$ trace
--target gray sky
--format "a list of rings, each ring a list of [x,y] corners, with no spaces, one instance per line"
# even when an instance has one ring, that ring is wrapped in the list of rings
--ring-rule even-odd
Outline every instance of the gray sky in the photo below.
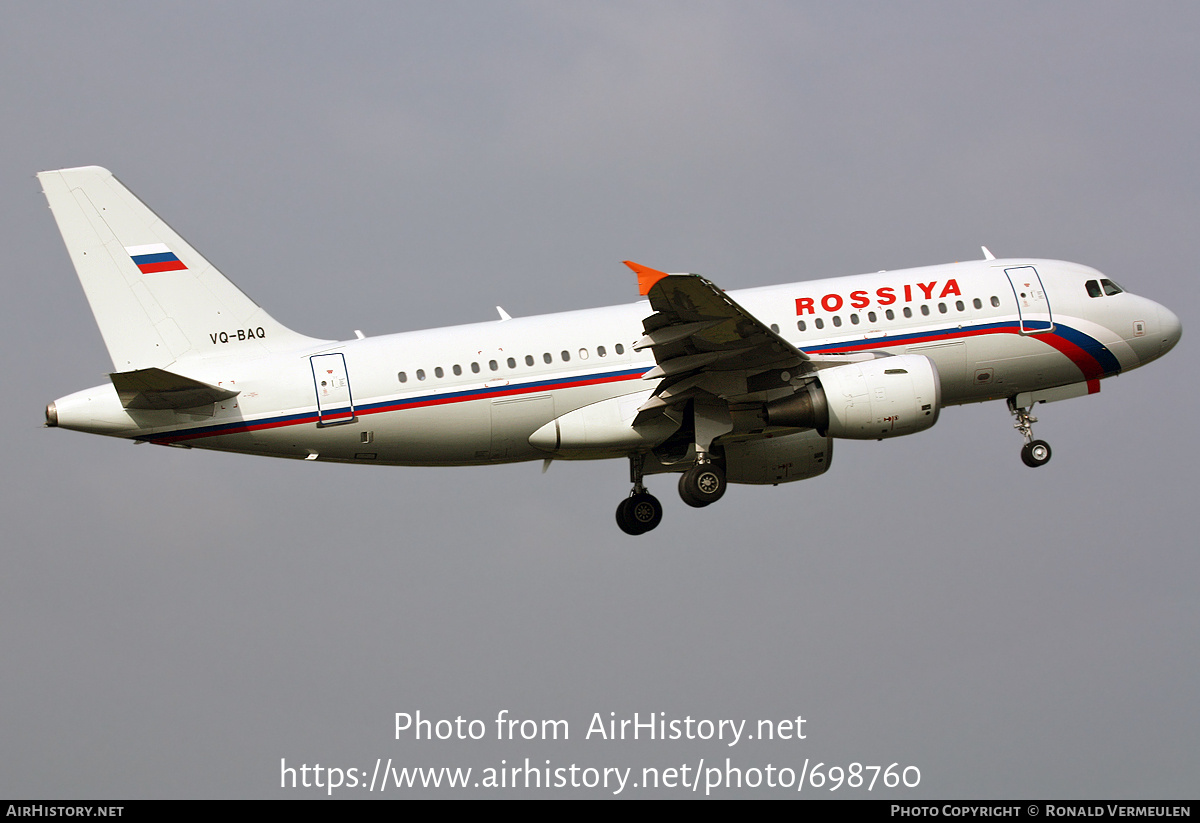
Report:
[[[1195,4],[429,3],[425,4],[10,4],[0,31],[0,197],[9,298],[0,304],[12,375],[1,503],[7,535],[0,578],[0,797],[305,797],[323,792],[280,789],[280,762],[371,770],[377,757],[407,766],[630,766],[830,764],[917,765],[922,781],[901,797],[1196,797],[1200,720],[1195,705],[1200,632],[1194,467],[1195,226],[1200,222]],[[280,322],[319,337],[344,337],[493,319],[496,303],[519,316],[635,300],[635,284],[620,260],[703,273],[728,289],[974,258],[984,242],[999,256],[1045,256],[1085,262],[1180,315],[1186,336],[1165,360],[1104,383],[1101,395],[1040,407],[1037,434],[1054,445],[1054,462],[1035,472],[1023,467],[1008,412],[999,403],[947,410],[934,430],[887,443],[840,443],[825,477],[775,488],[734,487],[717,507],[687,510],[668,476],[649,481],[667,509],[661,528],[638,540],[617,531],[612,512],[628,487],[620,461],[459,469],[355,468],[159,448],[39,428],[45,402],[103,381],[111,365],[33,174],[45,168],[105,164]],[[602,741],[583,738],[594,715],[806,720],[803,742]],[[504,708],[517,718],[566,718],[572,739],[559,742],[394,740],[394,713],[490,721]]]

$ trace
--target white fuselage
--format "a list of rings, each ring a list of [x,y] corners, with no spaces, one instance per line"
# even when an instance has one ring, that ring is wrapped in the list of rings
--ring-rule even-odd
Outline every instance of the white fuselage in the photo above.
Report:
[[[464,465],[558,457],[530,444],[530,436],[550,420],[599,401],[644,392],[654,386],[641,376],[656,364],[651,352],[632,350],[652,309],[641,303],[335,342],[284,353],[264,354],[253,335],[213,334],[211,351],[172,363],[171,371],[239,393],[235,398],[198,408],[175,411],[124,409],[110,383],[55,401],[58,426],[152,442],[295,458],[397,465]],[[963,404],[1077,385],[1081,394],[1098,390],[1099,380],[1154,360],[1172,347],[1180,335],[1179,320],[1163,306],[1126,292],[1090,296],[1103,275],[1087,267],[1058,261],[1009,259],[977,261],[750,289],[729,293],[741,306],[810,356],[863,352],[925,355],[937,365],[943,405]]]

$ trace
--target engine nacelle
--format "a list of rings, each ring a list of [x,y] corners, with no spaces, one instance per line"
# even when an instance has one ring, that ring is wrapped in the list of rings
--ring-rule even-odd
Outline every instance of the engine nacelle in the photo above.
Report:
[[[729,483],[750,484],[776,484],[801,480],[817,476],[828,470],[832,459],[833,443],[831,439],[811,430],[766,436],[752,440],[726,442],[722,444],[726,477]]]
[[[824,436],[852,439],[880,439],[915,433],[932,427],[937,420],[941,405],[940,381],[935,364],[929,358],[918,355],[902,355],[849,364],[821,370],[816,380],[791,396],[767,403],[768,425],[815,429]]]

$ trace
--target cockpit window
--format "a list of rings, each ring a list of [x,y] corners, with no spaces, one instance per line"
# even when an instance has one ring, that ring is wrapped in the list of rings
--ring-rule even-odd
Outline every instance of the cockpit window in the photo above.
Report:
[[[1123,289],[1119,286],[1109,279],[1102,279],[1101,282],[1103,286],[1105,295],[1109,295],[1109,296],[1122,293]]]
[[[1090,280],[1086,282],[1086,287],[1089,297],[1094,298],[1100,297],[1102,293],[1098,280]]]

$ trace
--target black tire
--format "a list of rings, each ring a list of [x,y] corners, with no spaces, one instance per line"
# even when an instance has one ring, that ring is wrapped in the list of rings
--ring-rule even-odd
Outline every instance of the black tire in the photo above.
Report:
[[[1021,455],[1022,460],[1027,466],[1035,468],[1045,465],[1051,458],[1052,454],[1050,446],[1046,441],[1040,440],[1035,440],[1028,443],[1022,448]]]
[[[620,503],[617,509],[616,516],[618,525],[625,533],[636,536],[652,530],[660,524],[663,514],[661,503],[654,496],[647,493],[640,493],[627,498]]]
[[[620,529],[627,534],[633,535],[637,535],[642,533],[637,526],[632,520],[628,511],[631,498],[626,498],[620,502],[616,510],[616,521]]]
[[[713,463],[704,463],[692,467],[681,476],[679,486],[680,497],[687,505],[698,508],[707,506],[719,500],[725,492],[727,487],[725,476],[720,467]]]

